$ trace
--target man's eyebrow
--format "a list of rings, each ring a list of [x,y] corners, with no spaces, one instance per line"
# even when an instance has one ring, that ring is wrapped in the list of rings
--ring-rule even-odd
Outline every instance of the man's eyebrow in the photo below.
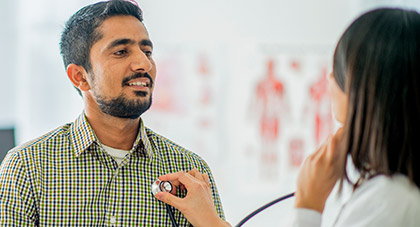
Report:
[[[108,45],[107,49],[111,49],[115,47],[121,45],[132,44],[136,43],[134,41],[130,39],[125,39],[125,38],[123,39],[118,39],[113,41]]]
[[[135,41],[131,39],[127,39],[125,38],[123,39],[118,39],[113,41],[108,45],[107,49],[111,49],[117,46],[121,45],[125,45],[129,44],[131,45],[135,44]],[[153,48],[153,44],[150,40],[146,39],[144,39],[139,42],[139,45],[144,46],[151,46],[149,47]]]
[[[153,48],[153,44],[150,40],[146,39],[142,39],[144,40],[140,41],[140,45],[143,46],[151,46],[149,47]]]

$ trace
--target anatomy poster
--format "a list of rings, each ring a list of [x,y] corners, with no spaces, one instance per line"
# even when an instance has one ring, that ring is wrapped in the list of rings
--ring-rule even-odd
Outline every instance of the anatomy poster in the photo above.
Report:
[[[278,148],[282,133],[282,125],[285,119],[284,116],[288,109],[284,101],[285,86],[283,81],[276,75],[275,67],[275,63],[273,59],[268,59],[266,63],[266,68],[260,79],[256,81],[254,90],[252,92],[251,99],[251,109],[255,117],[254,119],[258,133],[260,144],[259,165],[261,170],[261,176],[268,179],[274,179],[278,176],[279,154]]]
[[[294,179],[300,166],[306,157],[316,149],[333,130],[334,124],[328,93],[326,76],[330,68],[329,55],[310,50],[303,52],[283,51],[266,53],[262,52],[255,54],[251,64],[243,63],[233,76],[238,83],[232,87],[230,104],[236,106],[229,109],[230,115],[236,116],[229,119],[236,122],[231,127],[239,127],[230,135],[232,150],[237,159],[235,168],[241,170],[239,174],[247,175],[247,179],[236,183],[252,182],[247,187],[256,192],[262,184],[270,188],[284,187],[284,185],[292,185],[289,179]],[[246,58],[240,61],[247,62]],[[237,76],[246,74],[247,76]]]

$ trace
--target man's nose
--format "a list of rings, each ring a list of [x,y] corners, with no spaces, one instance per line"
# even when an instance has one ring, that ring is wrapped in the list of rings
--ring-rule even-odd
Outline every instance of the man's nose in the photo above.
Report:
[[[148,56],[145,55],[147,54],[140,50],[134,54],[133,59],[131,65],[133,72],[148,72],[152,69],[152,65],[151,61]]]

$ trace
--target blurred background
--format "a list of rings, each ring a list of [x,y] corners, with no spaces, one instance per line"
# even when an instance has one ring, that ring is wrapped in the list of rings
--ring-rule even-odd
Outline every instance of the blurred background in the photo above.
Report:
[[[146,125],[155,131],[202,156],[212,168],[221,197],[227,219],[234,224],[262,205],[280,196],[294,191],[298,169],[303,160],[337,127],[331,112],[325,77],[331,70],[331,60],[335,45],[345,28],[361,13],[374,8],[385,6],[420,9],[420,0],[294,0],[214,0],[210,1],[194,0],[138,0],[139,5],[144,10],[144,22],[154,43],[154,58],[157,63],[158,72],[152,108],[142,116]],[[59,38],[65,22],[71,15],[83,6],[97,1],[77,0],[0,0],[0,42],[3,46],[0,55],[0,161],[11,147],[26,142],[77,118],[83,109],[83,102],[67,78],[59,51]],[[292,199],[270,208],[249,221],[245,226],[290,226],[293,203]]]

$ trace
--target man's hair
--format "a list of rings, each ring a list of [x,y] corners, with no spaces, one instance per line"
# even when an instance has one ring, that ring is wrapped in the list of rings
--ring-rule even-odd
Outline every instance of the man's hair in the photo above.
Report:
[[[89,5],[84,7],[71,16],[69,20],[66,22],[64,30],[61,35],[60,48],[65,68],[70,64],[74,64],[82,66],[88,73],[91,69],[91,65],[89,56],[92,45],[103,37],[99,30],[97,29],[102,23],[106,19],[113,16],[122,15],[134,16],[141,22],[143,22],[142,10],[132,2],[123,0],[110,0]],[[82,93],[76,88],[80,94]]]
[[[390,176],[396,173],[404,174],[420,188],[420,139],[418,138],[420,126],[420,14],[414,11],[400,9],[382,8],[365,13],[352,23],[339,40],[334,55],[333,72],[335,79],[340,87],[348,96],[348,108],[341,147],[346,154],[350,154],[355,166],[360,172],[362,177],[372,177],[379,174]],[[343,177],[348,179],[344,166]]]

